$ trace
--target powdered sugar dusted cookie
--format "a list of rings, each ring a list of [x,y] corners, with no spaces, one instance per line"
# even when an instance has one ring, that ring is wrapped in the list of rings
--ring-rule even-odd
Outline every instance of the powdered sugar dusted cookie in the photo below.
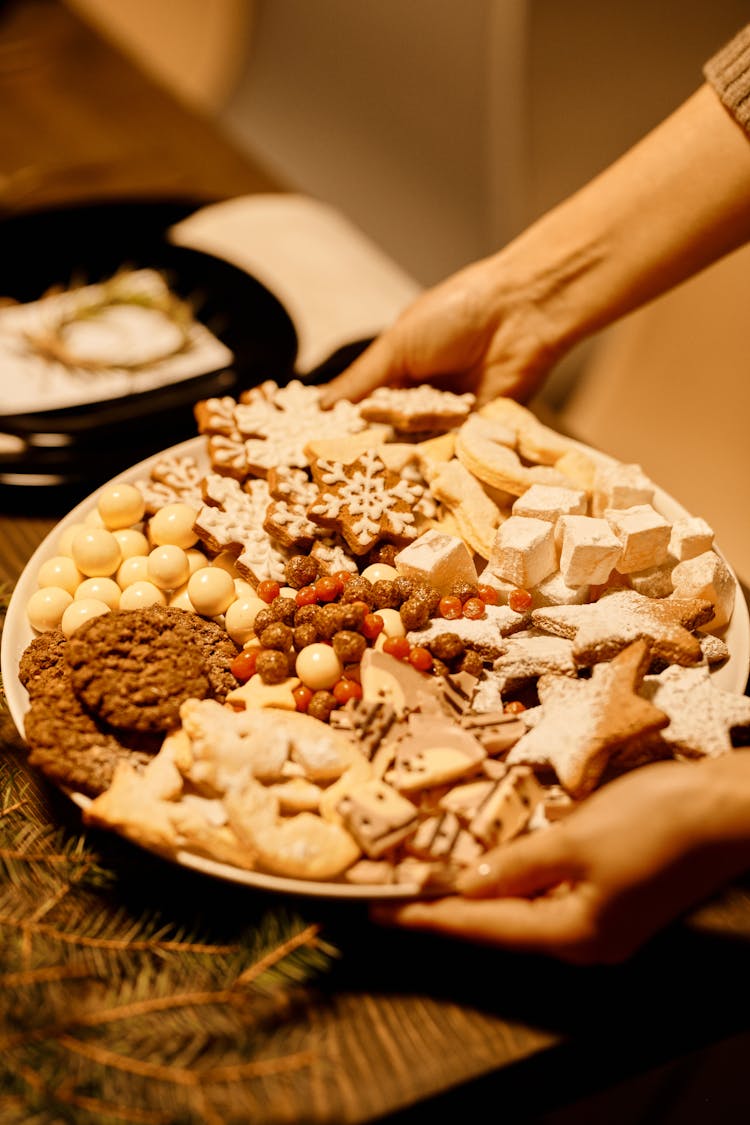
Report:
[[[321,460],[312,463],[313,477],[318,488],[318,498],[308,509],[308,516],[320,526],[340,532],[352,552],[358,556],[366,553],[381,540],[403,545],[417,537],[414,506],[419,497],[412,485],[390,472],[376,452],[369,450],[351,464]]]
[[[608,660],[632,641],[643,638],[649,642],[653,657],[669,664],[674,663],[686,665],[699,663],[702,655],[698,639],[691,632],[709,619],[713,611],[711,603],[700,599],[671,599],[653,600],[631,590],[621,590],[606,595],[597,602],[585,605],[551,606],[532,611],[532,624],[545,631],[574,640],[573,653],[577,664],[586,665]]]
[[[405,433],[423,433],[448,430],[464,421],[473,407],[476,397],[472,394],[456,394],[446,391],[442,391],[427,384],[406,388],[379,387],[367,398],[359,403],[360,415],[369,422],[390,423],[395,429]]]
[[[407,637],[412,644],[429,647],[433,640],[445,633],[456,634],[466,645],[480,654],[485,660],[496,659],[501,653],[503,646],[503,638],[522,628],[527,620],[527,615],[515,612],[507,606],[486,605],[485,616],[479,619],[460,618],[451,620],[439,618],[433,619],[426,627],[407,632]]]
[[[660,737],[670,746],[675,754],[690,757],[715,756],[732,751],[732,732],[742,733],[742,742],[747,742],[750,725],[750,698],[725,691],[716,686],[707,667],[685,668],[670,666],[659,675],[646,677],[641,690],[643,696],[668,715],[670,724],[660,733]]]
[[[507,759],[508,763],[538,761],[540,753],[551,763],[561,784],[571,796],[580,797],[591,791],[600,779],[611,754],[629,741],[667,726],[668,719],[665,713],[637,693],[649,660],[648,645],[640,639],[625,648],[610,662],[595,665],[590,679],[575,679],[551,674],[541,677],[537,684],[541,705],[541,719],[511,750]]]
[[[577,676],[577,666],[573,657],[573,641],[557,636],[542,635],[536,636],[510,637],[503,642],[503,650],[494,663],[493,670],[502,682],[502,690],[512,690],[547,673],[570,676]]]

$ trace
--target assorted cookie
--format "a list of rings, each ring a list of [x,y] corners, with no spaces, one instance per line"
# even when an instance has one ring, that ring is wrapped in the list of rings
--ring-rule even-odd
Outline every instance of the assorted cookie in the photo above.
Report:
[[[266,382],[242,395],[199,402],[195,415],[206,444],[205,461],[168,453],[154,461],[148,479],[106,487],[85,521],[63,533],[28,605],[29,623],[38,635],[23,655],[19,674],[31,700],[25,728],[32,762],[56,782],[95,798],[84,814],[89,823],[114,829],[168,856],[191,851],[232,865],[288,878],[413,887],[430,893],[449,889],[460,868],[520,833],[542,830],[615,774],[657,758],[724,754],[750,737],[749,701],[716,688],[711,671],[730,655],[720,634],[733,613],[736,584],[704,521],[689,517],[670,523],[655,505],[656,490],[639,466],[599,462],[509,399],[475,409],[474,399],[426,387],[376,390],[366,401],[322,410],[318,388]]]

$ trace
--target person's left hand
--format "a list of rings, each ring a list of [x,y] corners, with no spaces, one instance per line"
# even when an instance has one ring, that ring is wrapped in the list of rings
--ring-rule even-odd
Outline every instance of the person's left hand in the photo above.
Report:
[[[435,932],[514,950],[547,954],[572,963],[612,963],[626,959],[655,932],[746,866],[747,846],[721,840],[720,800],[711,784],[711,773],[700,765],[665,762],[640,768],[604,786],[563,820],[492,850],[459,880],[461,895],[400,905],[384,904],[372,907],[372,918],[382,923]]]

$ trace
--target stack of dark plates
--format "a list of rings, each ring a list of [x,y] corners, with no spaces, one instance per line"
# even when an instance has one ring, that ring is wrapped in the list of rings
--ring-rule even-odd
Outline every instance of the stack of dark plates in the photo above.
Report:
[[[169,244],[167,229],[197,208],[197,203],[130,201],[112,202],[14,216],[0,220],[0,296],[26,303],[37,300],[52,286],[67,287],[107,280],[123,269],[157,269],[176,296],[190,302],[194,314],[233,354],[231,366],[203,372],[168,386],[74,407],[46,409],[44,402],[24,414],[0,414],[0,504],[6,510],[22,504],[25,509],[65,505],[131,465],[171,445],[196,435],[193,407],[198,400],[217,395],[236,395],[266,378],[285,383],[293,373],[297,347],[296,331],[284,307],[259,281],[226,262],[199,252]],[[0,370],[0,381],[10,376]]]

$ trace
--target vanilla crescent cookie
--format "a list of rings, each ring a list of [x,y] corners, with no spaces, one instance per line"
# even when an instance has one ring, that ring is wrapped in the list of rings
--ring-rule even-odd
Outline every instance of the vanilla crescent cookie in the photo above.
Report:
[[[471,473],[481,481],[517,498],[535,483],[562,486],[568,483],[568,479],[550,466],[541,464],[527,465],[509,443],[514,440],[515,434],[502,424],[474,413],[460,428],[456,437],[456,455]]]

